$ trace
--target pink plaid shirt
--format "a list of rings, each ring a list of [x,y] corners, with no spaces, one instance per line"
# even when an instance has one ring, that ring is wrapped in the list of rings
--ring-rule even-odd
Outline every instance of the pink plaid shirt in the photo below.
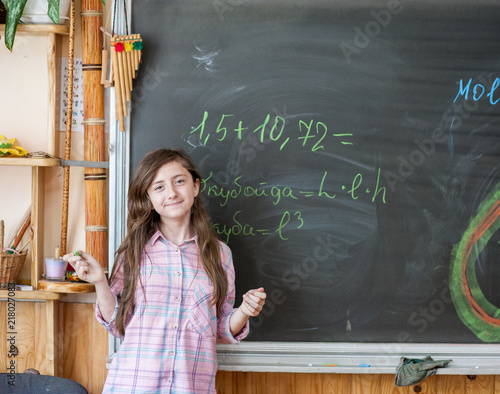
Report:
[[[230,332],[229,321],[233,311],[235,289],[234,282],[235,277],[231,252],[228,246],[220,242],[222,263],[227,273],[229,286],[221,317],[217,319],[215,306],[211,306],[210,302],[213,292],[212,284],[200,264],[197,237],[186,241],[177,246],[164,239],[158,230],[146,245],[141,266],[141,277],[144,288],[144,293],[139,282],[135,294],[135,308],[126,325],[125,337],[113,359],[107,378],[103,393],[163,393],[188,394],[215,393],[215,376],[217,369],[216,342],[237,343],[248,335],[248,322],[244,329],[234,337]],[[104,321],[97,304],[96,317],[112,335],[119,336],[115,326],[115,318],[118,305],[117,301],[114,315],[109,323]],[[123,279],[119,273],[110,286],[115,297],[123,291]]]

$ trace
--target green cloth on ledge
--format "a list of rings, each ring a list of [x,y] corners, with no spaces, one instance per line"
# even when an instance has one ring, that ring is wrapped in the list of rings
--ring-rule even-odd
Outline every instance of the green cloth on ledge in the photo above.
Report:
[[[448,363],[453,360],[439,360],[435,361],[429,356],[427,356],[422,359],[410,359],[402,356],[396,370],[395,386],[410,386],[421,382],[426,378],[433,375],[437,372],[437,368],[442,367],[446,367]]]

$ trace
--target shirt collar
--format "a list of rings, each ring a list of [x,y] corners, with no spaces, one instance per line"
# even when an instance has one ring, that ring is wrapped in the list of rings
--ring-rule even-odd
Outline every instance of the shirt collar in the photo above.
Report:
[[[164,238],[164,237],[160,230],[157,230],[150,239],[151,244],[153,245],[157,242],[160,241],[166,244],[171,244],[171,242]],[[179,246],[186,245],[193,242],[197,244],[198,246],[198,236],[196,235],[192,237],[192,238],[184,240]]]

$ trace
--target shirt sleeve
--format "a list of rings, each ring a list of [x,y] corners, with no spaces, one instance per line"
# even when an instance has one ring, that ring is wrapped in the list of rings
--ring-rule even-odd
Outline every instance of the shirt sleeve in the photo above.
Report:
[[[116,264],[120,264],[117,271],[113,277],[110,286],[112,292],[115,298],[115,305],[114,312],[109,322],[104,319],[100,310],[98,302],[96,302],[95,313],[96,318],[99,323],[102,324],[109,333],[116,337],[122,337],[118,331],[116,327],[116,318],[118,310],[119,305],[118,296],[122,292],[124,287],[123,280],[123,271],[121,261]]]
[[[217,342],[226,343],[238,343],[245,338],[246,338],[249,332],[249,322],[248,320],[240,332],[233,336],[230,330],[230,319],[235,310],[234,306],[235,298],[235,274],[232,257],[232,253],[227,245],[223,244],[221,253],[222,263],[226,270],[228,281],[228,291],[222,307],[221,315],[218,319],[218,331]]]

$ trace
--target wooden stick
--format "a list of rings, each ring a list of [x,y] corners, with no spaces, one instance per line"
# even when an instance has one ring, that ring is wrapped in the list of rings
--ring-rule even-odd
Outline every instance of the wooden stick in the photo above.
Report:
[[[31,222],[31,213],[28,218],[25,221],[22,227],[17,236],[12,244],[12,249],[16,249],[24,235],[29,226]]]
[[[25,213],[22,218],[12,237],[8,240],[7,245],[13,245],[15,240],[17,236],[21,230],[24,224],[31,216],[32,209],[31,204]]]
[[[75,0],[71,0],[70,23],[69,48],[68,59],[68,79],[67,102],[66,133],[65,131],[65,154],[64,156],[66,160],[70,160],[71,144],[71,132],[72,120],[73,98],[73,75],[74,53],[75,12]],[[64,166],[63,191],[63,201],[61,227],[61,252],[64,256],[66,252],[68,218],[69,193],[70,166]]]
[[[26,246],[30,244],[31,240],[32,239],[28,239],[23,245],[20,249],[19,247],[19,252],[22,253],[26,247]]]

